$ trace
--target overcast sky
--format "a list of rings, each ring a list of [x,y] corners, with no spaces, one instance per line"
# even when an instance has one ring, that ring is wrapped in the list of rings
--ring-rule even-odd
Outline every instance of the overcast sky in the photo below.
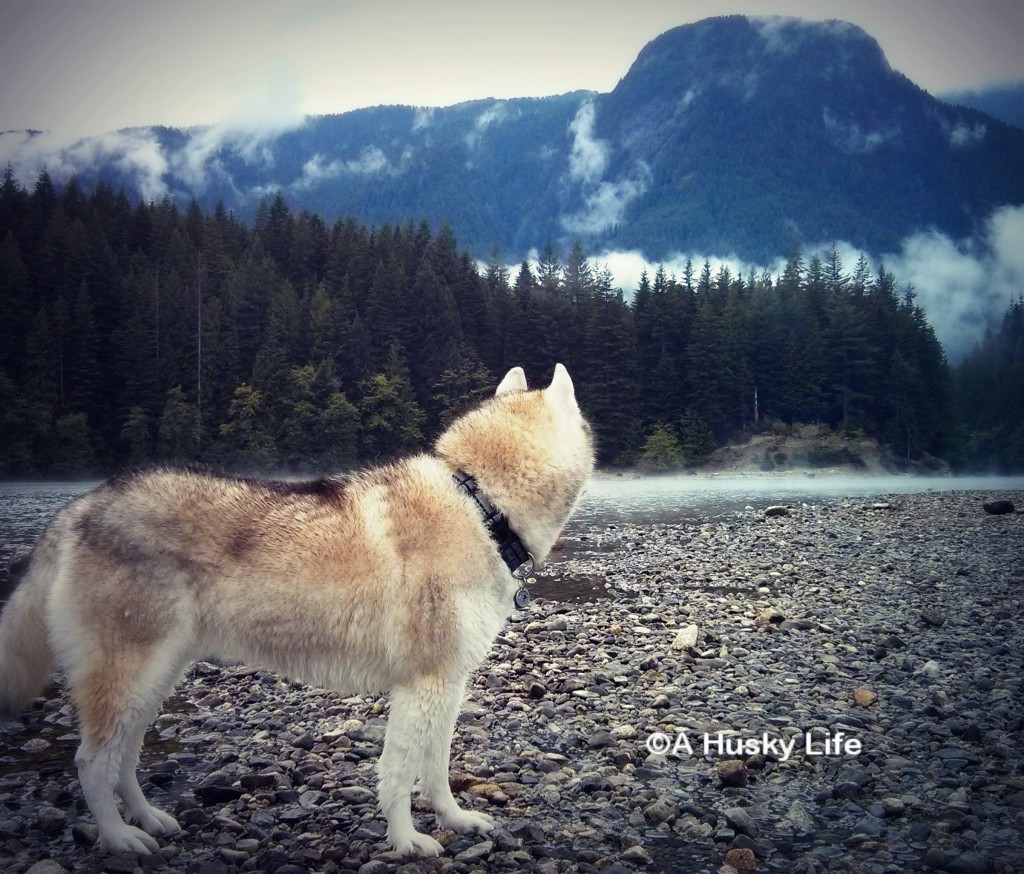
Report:
[[[1024,4],[1017,0],[775,0],[769,3],[746,0],[617,0],[520,0],[500,3],[487,0],[389,0],[383,3],[328,0],[2,0],[0,7],[0,130],[36,128],[71,137],[148,124],[187,126],[241,117],[279,123],[287,116],[332,113],[381,104],[441,106],[478,98],[552,95],[578,89],[611,91],[646,43],[669,28],[709,16],[733,13],[794,15],[811,19],[841,18],[860,25],[879,41],[891,64],[931,93],[1024,79]]]

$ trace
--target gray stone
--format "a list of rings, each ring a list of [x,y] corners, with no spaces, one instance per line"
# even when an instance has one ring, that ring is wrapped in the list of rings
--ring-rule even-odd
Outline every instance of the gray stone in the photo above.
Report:
[[[336,794],[340,800],[353,804],[375,803],[376,799],[374,792],[362,786],[347,786],[336,790]]]
[[[649,852],[639,843],[630,847],[620,854],[619,858],[624,861],[634,865],[648,865],[652,863],[653,859]]]
[[[952,874],[988,874],[992,868],[988,859],[980,853],[974,852],[964,852],[957,856],[951,861],[946,864],[946,870]]]
[[[617,743],[616,740],[609,731],[604,730],[600,730],[591,734],[587,741],[588,746],[592,749],[597,749],[611,747],[615,747]]]
[[[491,840],[486,840],[472,846],[456,855],[454,859],[455,862],[466,864],[484,860],[493,853],[494,845]]]
[[[662,797],[644,809],[644,814],[647,819],[655,823],[673,822],[678,815],[679,811],[678,805],[668,797]]]
[[[744,834],[752,838],[757,838],[759,831],[758,826],[745,808],[727,808],[723,813],[728,823],[737,833]]]
[[[62,833],[67,824],[67,817],[65,812],[51,806],[43,806],[36,812],[36,823],[38,827],[45,835],[54,836]]]
[[[1001,515],[1013,513],[1015,509],[1013,502],[1001,499],[983,503],[983,508],[986,513],[994,515]]]
[[[675,650],[683,650],[696,648],[699,635],[699,627],[695,624],[689,624],[678,632],[671,644],[671,648]]]

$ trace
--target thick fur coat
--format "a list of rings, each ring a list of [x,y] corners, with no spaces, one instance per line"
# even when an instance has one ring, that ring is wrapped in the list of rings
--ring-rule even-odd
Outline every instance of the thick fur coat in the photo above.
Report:
[[[65,670],[83,733],[77,759],[83,793],[98,825],[101,843],[110,852],[153,852],[158,836],[178,831],[174,818],[146,802],[135,775],[144,732],[192,659],[215,656],[263,666],[304,682],[348,692],[389,691],[389,721],[379,770],[379,798],[391,845],[400,852],[434,856],[442,849],[436,840],[415,830],[409,806],[414,783],[431,798],[439,826],[462,832],[490,830],[490,816],[460,809],[447,783],[451,737],[467,682],[509,616],[518,582],[502,561],[474,502],[452,479],[456,469],[470,473],[540,564],[547,556],[593,469],[593,446],[567,371],[559,364],[548,389],[529,391],[521,368],[510,370],[493,397],[458,419],[438,439],[434,451],[352,476],[302,483],[270,482],[171,469],[121,475],[77,501],[57,515],[33,551],[26,573],[0,618],[0,713],[15,714],[41,689],[56,664]],[[131,826],[122,819],[114,793],[123,800]]]

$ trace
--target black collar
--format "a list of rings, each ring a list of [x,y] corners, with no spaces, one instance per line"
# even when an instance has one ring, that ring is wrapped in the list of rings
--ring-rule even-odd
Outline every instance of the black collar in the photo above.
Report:
[[[533,558],[519,537],[511,528],[508,518],[495,507],[480,488],[475,478],[460,469],[453,474],[453,481],[460,487],[474,500],[482,514],[484,522],[491,537],[495,542],[502,559],[514,577],[522,581],[533,569]],[[524,565],[529,565],[524,571]]]

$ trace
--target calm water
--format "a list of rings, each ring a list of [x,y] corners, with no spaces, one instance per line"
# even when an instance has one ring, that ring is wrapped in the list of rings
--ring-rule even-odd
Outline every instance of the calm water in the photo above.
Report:
[[[822,477],[797,475],[707,476],[699,475],[639,478],[600,476],[592,481],[575,517],[576,524],[613,524],[617,522],[702,522],[749,507],[762,509],[773,504],[811,503],[846,498],[868,498],[889,495],[962,490],[999,492],[1024,489],[1024,477]]]

